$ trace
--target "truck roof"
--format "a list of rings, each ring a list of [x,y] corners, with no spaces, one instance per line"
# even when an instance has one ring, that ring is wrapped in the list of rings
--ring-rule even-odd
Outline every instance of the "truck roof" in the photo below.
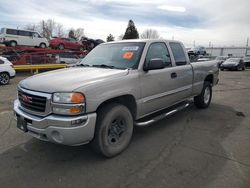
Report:
[[[175,40],[158,39],[126,39],[128,40],[123,40],[108,42],[109,43],[118,43],[133,42],[175,42],[182,43],[182,42]]]

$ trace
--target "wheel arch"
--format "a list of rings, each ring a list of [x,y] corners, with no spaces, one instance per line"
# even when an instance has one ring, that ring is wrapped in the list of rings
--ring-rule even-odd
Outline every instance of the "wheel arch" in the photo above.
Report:
[[[208,74],[210,75],[207,75],[204,81],[205,82],[209,82],[212,86],[214,83],[214,78],[213,74]]]
[[[108,104],[112,103],[116,103],[121,104],[127,107],[130,111],[133,117],[133,119],[136,119],[137,110],[137,106],[136,101],[133,95],[127,94],[125,95],[123,95],[108,99],[103,102],[98,106],[96,111],[98,112],[102,107]]]

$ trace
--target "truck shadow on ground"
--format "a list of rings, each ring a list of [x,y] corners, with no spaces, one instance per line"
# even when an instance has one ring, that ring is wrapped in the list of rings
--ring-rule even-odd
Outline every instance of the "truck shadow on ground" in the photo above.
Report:
[[[210,108],[203,110],[198,110],[192,105],[186,109],[166,119],[160,121],[148,127],[136,127],[134,131],[132,142],[125,152],[112,159],[106,159],[98,155],[91,151],[89,145],[74,147],[63,146],[32,139],[25,143],[14,147],[6,151],[0,155],[0,165],[3,170],[0,173],[2,187],[14,185],[22,187],[27,186],[30,178],[37,184],[44,183],[45,187],[53,182],[60,183],[60,177],[66,183],[73,182],[80,178],[80,182],[85,182],[88,187],[96,187],[103,185],[102,187],[117,187],[123,185],[129,185],[137,187],[143,187],[152,184],[160,179],[165,181],[158,182],[163,188],[166,181],[166,187],[202,187],[214,179],[226,162],[224,157],[228,157],[227,151],[222,147],[221,142],[240,125],[244,117],[244,113],[238,112],[230,107],[217,104],[211,104]],[[110,175],[114,177],[111,180]],[[98,179],[95,177],[102,177]]]

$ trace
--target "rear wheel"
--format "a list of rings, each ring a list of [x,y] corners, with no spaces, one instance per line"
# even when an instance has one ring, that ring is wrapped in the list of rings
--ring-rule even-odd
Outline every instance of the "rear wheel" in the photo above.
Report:
[[[8,73],[0,73],[0,84],[3,85],[7,85],[9,83],[10,79],[10,77]]]
[[[222,68],[219,70],[224,71],[224,69]]]
[[[17,46],[17,42],[15,41],[10,41],[10,46],[13,47]]]
[[[97,116],[97,120],[94,139],[91,143],[92,148],[97,152],[101,154],[106,157],[113,157],[117,155],[126,149],[129,144],[132,137],[133,129],[133,118],[130,111],[126,106],[120,104],[112,103],[105,106],[98,111]]]
[[[211,101],[212,95],[212,87],[210,82],[205,81],[204,84],[203,89],[200,95],[199,95],[195,97],[194,98],[194,104],[197,106],[195,107],[202,108],[207,108],[209,105]]]
[[[243,72],[246,68],[245,64],[242,68],[242,70]]]

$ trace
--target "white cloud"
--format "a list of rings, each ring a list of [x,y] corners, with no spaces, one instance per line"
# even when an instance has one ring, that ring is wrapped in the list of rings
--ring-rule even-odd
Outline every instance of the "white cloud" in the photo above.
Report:
[[[43,19],[52,19],[63,24],[67,29],[71,28],[84,27],[86,34],[90,37],[105,39],[109,33],[118,36],[124,32],[129,19],[133,19],[138,30],[140,32],[147,28],[157,29],[164,38],[170,39],[174,36],[175,39],[183,41],[188,46],[192,46],[194,39],[197,44],[207,45],[210,41],[215,45],[245,45],[246,38],[250,35],[250,21],[249,0],[234,0],[230,1],[224,0],[204,0],[200,1],[194,0],[121,0],[74,0],[76,1],[66,0],[55,1],[47,0],[40,1],[32,0],[9,0],[0,2],[0,27],[3,26],[19,27],[29,23],[36,23]]]
[[[178,12],[185,12],[186,10],[186,8],[185,7],[177,6],[165,5],[161,5],[156,8],[169,11]]]

